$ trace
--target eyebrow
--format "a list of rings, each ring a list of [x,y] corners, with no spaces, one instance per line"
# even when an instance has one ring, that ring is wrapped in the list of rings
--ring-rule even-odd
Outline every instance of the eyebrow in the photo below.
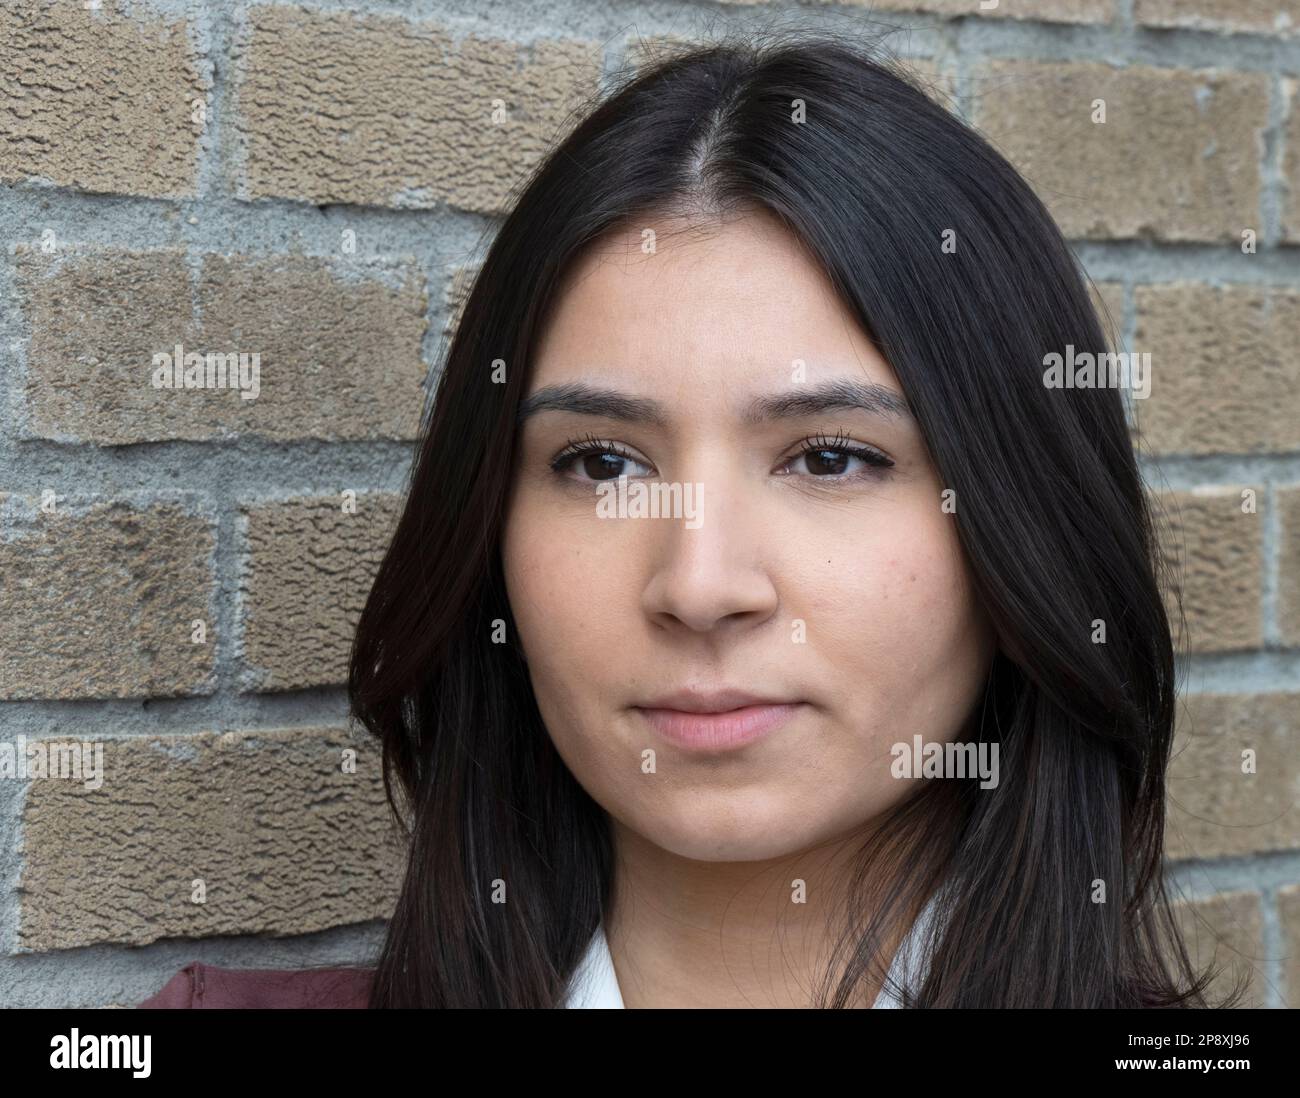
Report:
[[[837,379],[756,398],[746,405],[741,418],[746,425],[753,426],[769,420],[794,418],[836,410],[858,410],[889,419],[915,418],[906,399],[894,390],[882,385],[850,379]],[[580,382],[572,382],[542,388],[521,402],[516,419],[518,426],[542,411],[553,410],[600,417],[665,428],[669,419],[665,406],[653,399],[633,396],[611,389]]]

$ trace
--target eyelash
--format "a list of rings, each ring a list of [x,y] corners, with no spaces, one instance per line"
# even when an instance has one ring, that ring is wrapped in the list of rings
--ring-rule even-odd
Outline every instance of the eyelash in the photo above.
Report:
[[[789,464],[808,454],[828,451],[859,458],[866,463],[867,469],[861,472],[811,477],[818,481],[848,481],[882,474],[884,470],[893,467],[895,463],[878,450],[856,444],[849,445],[847,436],[838,430],[832,439],[822,433],[804,439],[799,450],[782,463]],[[640,464],[640,460],[616,443],[588,434],[576,439],[570,439],[550,463],[550,467],[557,475],[564,476],[570,466],[580,458],[593,455],[610,455]]]

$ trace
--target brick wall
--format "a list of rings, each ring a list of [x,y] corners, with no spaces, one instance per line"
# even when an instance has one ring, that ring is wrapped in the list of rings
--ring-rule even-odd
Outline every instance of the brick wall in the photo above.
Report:
[[[246,0],[14,0],[0,9],[0,742],[90,740],[106,745],[103,785],[0,779],[0,1001],[7,1005],[128,1005],[148,995],[185,961],[271,966],[364,960],[379,940],[401,871],[373,747],[346,727],[343,682],[350,631],[394,519],[428,381],[470,265],[519,183],[584,99],[663,40],[694,40],[750,19],[797,18],[842,29],[875,19],[911,29],[888,40],[955,109],[986,132],[1034,184],[1083,258],[1123,348],[1153,352],[1153,394],[1136,409],[1148,479],[1167,517],[1164,539],[1182,562],[1187,685],[1171,788],[1169,847],[1195,952],[1249,968],[1259,1005],[1300,1005],[1300,147],[1300,0],[999,0],[893,0],[835,5],[646,0],[481,6],[471,0],[317,0],[297,6]],[[246,406],[229,390],[167,391],[141,382],[160,349],[226,350],[257,351],[273,384]],[[507,107],[504,124],[487,123],[497,99]],[[1245,749],[1256,752],[1257,772],[1241,773]],[[1105,99],[1106,124],[1091,120],[1094,100]]]

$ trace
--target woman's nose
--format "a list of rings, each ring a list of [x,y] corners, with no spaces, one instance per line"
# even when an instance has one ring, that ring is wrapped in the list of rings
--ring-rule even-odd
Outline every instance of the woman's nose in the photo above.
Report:
[[[713,480],[696,489],[696,498],[704,501],[694,517],[646,519],[647,573],[642,599],[643,610],[658,624],[703,633],[722,627],[760,624],[774,615],[780,599],[769,568],[771,528],[764,530],[764,519],[758,502],[740,486]]]

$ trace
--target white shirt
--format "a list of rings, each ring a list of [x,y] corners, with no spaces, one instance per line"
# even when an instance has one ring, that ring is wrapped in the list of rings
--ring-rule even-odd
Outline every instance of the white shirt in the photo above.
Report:
[[[564,1007],[580,1009],[625,1008],[602,923],[597,929],[575,973]],[[932,897],[908,933],[891,963],[889,974],[890,978],[909,988],[915,988],[924,976],[924,961],[921,955],[924,945],[924,935],[934,914],[936,899]],[[899,1001],[887,982],[873,1004],[873,1008],[899,1008]]]
[[[603,925],[597,929],[574,975],[565,1007],[582,1009],[597,1008],[624,1008],[623,1002]]]

